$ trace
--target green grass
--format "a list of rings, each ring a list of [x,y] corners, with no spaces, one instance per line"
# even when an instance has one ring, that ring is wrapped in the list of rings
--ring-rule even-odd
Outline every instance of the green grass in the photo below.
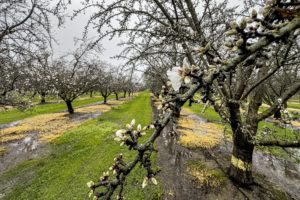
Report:
[[[298,102],[288,102],[288,108],[300,109],[300,103]]]
[[[126,159],[131,160],[137,152],[131,152],[124,147],[120,147],[118,142],[113,140],[114,133],[117,129],[122,127],[132,119],[135,118],[137,122],[145,125],[151,123],[151,111],[149,93],[142,93],[132,101],[115,108],[110,112],[103,114],[98,120],[90,120],[79,127],[67,132],[50,144],[51,154],[43,158],[27,161],[2,175],[0,183],[14,182],[16,180],[15,184],[11,191],[6,195],[4,199],[28,200],[37,199],[46,200],[51,199],[55,200],[60,199],[64,200],[69,199],[87,199],[89,190],[85,183],[91,180],[96,181],[102,174],[102,172],[107,171],[113,162],[113,158],[120,153],[124,154]],[[138,166],[129,176],[125,188],[125,198],[128,200],[151,199],[160,199],[162,191],[160,186],[150,185],[144,189],[141,187],[145,171]]]
[[[25,118],[35,116],[41,114],[52,113],[62,111],[67,109],[65,102],[61,102],[59,103],[43,104],[39,104],[25,111],[22,111],[17,109],[13,109],[6,111],[4,111],[0,112],[0,124],[4,124],[24,119]],[[72,104],[74,108],[94,103],[101,101],[103,101],[103,97],[97,96],[98,97],[87,98],[83,98],[75,99]],[[108,98],[116,98],[114,97],[116,96],[112,95]],[[75,111],[76,113],[76,108]]]

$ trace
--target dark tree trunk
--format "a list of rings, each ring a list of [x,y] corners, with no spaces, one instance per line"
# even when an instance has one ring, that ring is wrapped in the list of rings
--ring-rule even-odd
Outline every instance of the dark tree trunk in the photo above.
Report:
[[[40,105],[41,104],[45,104],[46,103],[46,99],[45,98],[46,94],[45,93],[41,93],[40,97],[41,97]]]
[[[193,100],[191,99],[189,99],[189,107],[191,107],[193,102]]]
[[[74,110],[72,106],[72,101],[65,101],[68,109],[69,114],[74,114]]]
[[[90,98],[94,97],[93,96],[93,91],[90,91]]]
[[[107,96],[103,96],[104,100],[104,104],[107,104]]]
[[[4,91],[1,95],[2,97],[6,97],[7,91]]]
[[[126,97],[126,93],[128,92],[124,91],[123,96],[125,99]]]
[[[239,131],[234,133],[233,149],[232,152],[231,158],[231,162],[228,173],[230,178],[237,183],[243,186],[248,186],[252,184],[253,184],[252,167],[252,158],[254,147],[252,144],[248,143],[244,133],[243,133]]]
[[[280,110],[276,110],[278,111],[275,111],[274,116],[275,119],[281,119],[282,115],[281,117],[281,113]]]
[[[228,106],[230,114],[230,122],[231,128],[233,132],[233,148],[231,158],[231,162],[228,173],[230,178],[234,181],[243,186],[247,186],[253,184],[252,167],[252,156],[254,147],[249,141],[249,135],[255,131],[256,132],[256,128],[255,123],[251,124],[247,124],[250,126],[249,130],[244,130],[243,125],[241,120],[240,105],[237,103],[233,103],[229,102],[227,106]]]
[[[118,93],[115,93],[116,100],[120,100],[119,99]]]

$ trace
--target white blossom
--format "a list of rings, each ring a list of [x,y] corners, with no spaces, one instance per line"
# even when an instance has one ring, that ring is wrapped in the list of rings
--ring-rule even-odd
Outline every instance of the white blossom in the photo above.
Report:
[[[179,74],[179,71],[180,67],[173,67],[172,69],[167,71],[167,75],[169,80],[170,80],[172,87],[175,90],[173,91],[178,91],[181,85],[181,78]]]
[[[116,136],[121,139],[124,139],[125,136],[123,135],[127,132],[126,131],[125,129],[120,129],[122,130],[118,130],[116,133]]]
[[[150,126],[151,129],[155,129],[155,127],[152,123]]]
[[[87,181],[87,185],[90,189],[93,185],[94,187],[94,182],[93,181],[89,181],[88,183]]]

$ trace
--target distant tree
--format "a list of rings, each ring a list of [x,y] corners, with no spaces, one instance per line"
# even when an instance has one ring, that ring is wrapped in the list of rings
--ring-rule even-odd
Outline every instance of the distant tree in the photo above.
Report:
[[[29,66],[22,66],[21,63],[24,65],[30,64],[27,61],[32,59],[33,55],[46,46],[51,46],[53,39],[51,31],[51,24],[49,20],[51,15],[57,17],[60,25],[63,20],[62,9],[65,4],[67,3],[62,0],[51,1],[47,0],[27,0],[17,1],[14,0],[10,1],[1,1],[0,6],[0,59],[1,81],[0,86],[2,94],[0,98],[4,98],[8,93],[16,88],[16,84],[21,78],[20,74],[24,73],[24,68]],[[29,74],[31,73],[25,72]]]
[[[46,103],[46,95],[48,95],[54,89],[52,83],[51,85],[50,76],[48,72],[50,63],[51,62],[50,58],[51,54],[47,52],[45,52],[39,55],[36,55],[36,60],[32,66],[29,74],[30,80],[30,86],[34,93],[35,93],[39,94],[41,99],[40,102],[42,104]]]
[[[88,59],[88,55],[95,53],[94,50],[90,44],[84,44],[74,52],[70,54],[66,57],[63,57],[58,60],[54,61],[48,72],[50,76],[50,80],[57,92],[59,97],[66,103],[69,113],[72,114],[74,113],[72,102],[81,95],[88,92],[97,85],[97,74],[99,66],[98,63],[93,60]]]
[[[110,68],[108,64],[104,64],[102,69],[98,72],[97,85],[97,89],[100,93],[103,98],[105,99],[103,100],[104,104],[106,104],[108,100],[108,98],[115,90],[113,89],[114,85],[114,78],[113,73]]]

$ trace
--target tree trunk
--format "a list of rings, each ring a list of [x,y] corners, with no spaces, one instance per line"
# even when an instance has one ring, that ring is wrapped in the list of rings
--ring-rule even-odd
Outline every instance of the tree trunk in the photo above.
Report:
[[[250,134],[257,130],[254,122],[253,125],[249,123],[247,127],[250,126],[249,130],[245,130],[245,129],[242,123],[240,109],[240,104],[233,102],[229,102],[227,106],[228,106],[230,114],[230,123],[233,134],[233,148],[231,158],[231,162],[228,173],[230,178],[234,181],[243,186],[247,186],[253,184],[252,167],[252,157],[254,146],[250,143],[248,139]]]
[[[90,91],[90,98],[94,97],[93,96],[93,91]]]
[[[276,112],[275,110],[274,117],[276,119],[281,119],[281,113],[279,108]]]
[[[189,107],[191,107],[193,102],[193,100],[191,99],[189,99]]]
[[[46,94],[45,93],[41,93],[40,97],[41,97],[40,105],[41,104],[45,104],[46,103],[46,99],[45,98]]]
[[[124,91],[123,96],[125,99],[126,97],[126,93],[128,92]]]
[[[116,99],[117,100],[119,100],[118,93],[115,93]]]
[[[103,96],[104,100],[104,104],[107,104],[107,96]]]
[[[69,114],[74,114],[74,110],[72,106],[72,101],[65,101],[68,109]]]
[[[230,178],[234,181],[238,183],[239,185],[246,186],[253,184],[252,167],[252,158],[254,147],[253,145],[247,142],[244,133],[240,132],[236,132],[237,133],[234,133],[235,137],[233,143],[233,148],[231,158],[231,162],[228,173]]]

